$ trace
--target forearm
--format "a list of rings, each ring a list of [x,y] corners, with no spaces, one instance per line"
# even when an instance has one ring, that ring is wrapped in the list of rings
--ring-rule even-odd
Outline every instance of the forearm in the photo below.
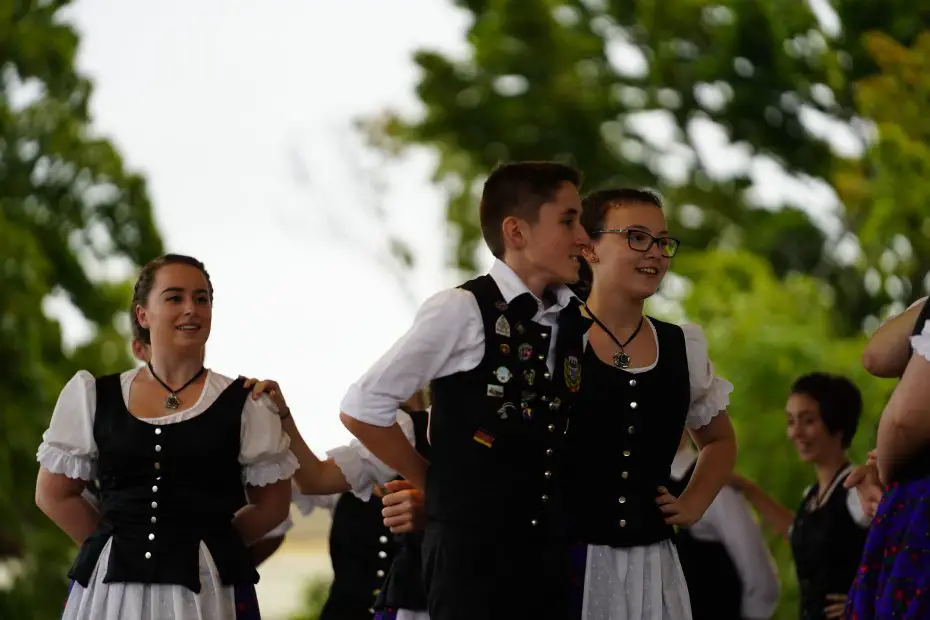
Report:
[[[297,428],[293,416],[287,415],[282,420],[282,428],[288,435],[290,439],[290,449],[299,461],[300,467],[294,475],[294,479],[301,493],[308,495],[326,495],[344,492],[350,490],[350,485],[339,468],[330,458],[324,461],[319,459],[308,446]]]
[[[737,453],[735,438],[731,435],[708,442],[701,447],[694,472],[688,485],[682,494],[682,498],[699,507],[701,515],[706,511],[722,488],[729,480],[732,474],[735,463]]]
[[[347,429],[381,461],[407,480],[418,489],[425,490],[426,474],[428,463],[417,451],[404,434],[399,425],[395,424],[389,427],[381,427],[356,420],[347,414],[341,412],[340,417]]]
[[[238,511],[233,520],[233,524],[247,546],[251,546],[284,521],[288,517],[290,502],[290,479],[285,479],[262,487],[249,487],[248,492],[250,503]]]
[[[754,482],[748,481],[741,490],[745,498],[754,508],[773,531],[781,537],[786,538],[794,520],[793,512],[768,495]]]
[[[909,348],[908,339],[911,335],[916,321],[926,302],[926,298],[913,305],[906,311],[886,321],[871,337],[863,352],[862,363],[866,370],[872,375],[885,378],[896,378],[901,376],[908,362],[908,357]]]
[[[100,514],[85,498],[79,495],[60,498],[41,497],[37,495],[37,505],[47,516],[77,544],[81,545],[96,529],[100,521]]]

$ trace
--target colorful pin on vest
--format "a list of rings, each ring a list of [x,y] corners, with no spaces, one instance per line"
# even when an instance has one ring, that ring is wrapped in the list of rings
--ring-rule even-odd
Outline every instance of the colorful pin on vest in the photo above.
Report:
[[[505,402],[497,411],[498,416],[502,419],[508,419],[510,411],[516,412],[516,406],[509,402]]]
[[[495,372],[495,376],[500,383],[505,383],[509,382],[512,377],[512,373],[507,367],[502,366],[497,368]]]
[[[505,337],[510,337],[511,333],[509,322],[507,320],[502,314],[497,320],[495,324],[495,330],[496,334]]]
[[[486,447],[491,448],[495,440],[493,436],[483,431],[479,430],[473,435],[473,439],[478,443]]]
[[[571,392],[576,392],[579,390],[581,382],[581,368],[578,358],[574,356],[567,356],[563,364],[564,374],[564,378],[566,386]]]
[[[487,384],[487,396],[494,397],[503,397],[504,393],[504,390],[502,386],[494,384]]]
[[[506,302],[502,300],[499,300],[494,303],[496,309],[502,312],[506,310],[508,306]]]
[[[521,343],[518,348],[518,352],[519,358],[523,361],[527,361],[532,357],[533,351],[533,347],[528,343]]]

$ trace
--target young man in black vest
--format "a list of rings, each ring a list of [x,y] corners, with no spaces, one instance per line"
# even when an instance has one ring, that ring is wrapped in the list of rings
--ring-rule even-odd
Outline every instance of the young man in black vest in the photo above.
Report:
[[[773,559],[766,545],[760,526],[753,518],[748,505],[736,490],[729,486],[724,486],[702,517],[690,527],[678,529],[674,539],[688,587],[691,603],[693,620],[769,620],[773,616],[779,601],[780,586]],[[684,432],[670,471],[672,480],[671,493],[677,496],[686,488],[696,466],[697,454],[692,447],[689,434]]]
[[[553,162],[523,162],[498,166],[485,182],[480,208],[481,232],[496,261],[488,274],[436,295],[422,305],[410,330],[349,390],[342,404],[342,419],[348,429],[381,460],[425,492],[428,521],[423,540],[423,567],[431,620],[541,618],[562,618],[568,598],[568,557],[564,537],[559,475],[562,440],[582,377],[580,361],[587,323],[578,310],[579,301],[564,284],[577,280],[581,249],[588,239],[580,223],[579,172]],[[433,402],[429,433],[432,449],[429,463],[417,453],[394,422],[397,405],[429,383]]]

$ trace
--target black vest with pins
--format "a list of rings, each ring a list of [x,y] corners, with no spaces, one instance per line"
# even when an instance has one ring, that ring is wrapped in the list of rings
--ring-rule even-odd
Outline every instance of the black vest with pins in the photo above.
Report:
[[[666,525],[655,500],[659,486],[670,486],[670,465],[677,451],[690,403],[690,385],[684,335],[680,327],[651,318],[657,335],[658,360],[654,368],[634,374],[602,362],[589,345],[583,361],[585,379],[567,437],[565,483],[572,537],[577,542],[622,548],[652,544],[672,537],[673,527]]]
[[[168,425],[152,425],[131,415],[123,400],[119,374],[96,379],[97,402],[93,431],[99,455],[97,465],[101,520],[95,532],[85,540],[68,576],[86,588],[106,542],[113,539],[104,581],[110,583],[175,584],[199,593],[201,589],[199,558],[200,542],[206,544],[224,585],[257,584],[258,575],[248,550],[231,521],[243,502],[244,494],[239,459],[242,410],[249,392],[240,378],[227,387],[207,410],[192,419]]]
[[[421,551],[423,536],[421,531],[394,536],[397,549],[386,580],[382,587],[375,606],[377,610],[401,609],[423,611],[427,609],[427,599],[422,576],[422,555]],[[429,413],[424,411],[410,413],[414,423],[416,449],[426,460],[430,461],[431,453],[428,435]]]
[[[827,594],[846,594],[850,588],[858,569],[868,530],[859,526],[850,515],[847,503],[848,492],[842,485],[848,473],[841,470],[832,484],[833,489],[825,503],[817,508],[816,503],[820,485],[813,485],[804,498],[797,512],[790,534],[790,539],[799,586],[800,610],[799,620],[825,620],[824,607],[830,603],[826,599]]]
[[[531,320],[539,309],[534,296],[525,292],[506,304],[494,280],[486,275],[461,285],[475,296],[484,323],[485,353],[477,368],[433,380],[431,387],[432,403],[430,429],[432,457],[427,476],[426,503],[428,518],[443,525],[543,537],[564,536],[559,475],[565,431],[582,381],[581,361],[583,336],[590,324],[580,313],[577,299],[559,313],[554,372],[550,375],[546,362],[552,330]]]
[[[677,528],[674,540],[688,588],[691,603],[693,620],[742,620],[742,597],[743,589],[741,577],[732,559],[723,544],[717,541],[700,540],[691,535],[688,528]],[[668,488],[673,495],[680,496],[687,486],[693,474],[697,462],[694,462],[681,480],[673,480]]]

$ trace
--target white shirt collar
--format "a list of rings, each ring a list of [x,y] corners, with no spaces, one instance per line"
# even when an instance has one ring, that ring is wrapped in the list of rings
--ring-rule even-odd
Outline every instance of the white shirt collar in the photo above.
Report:
[[[494,263],[490,269],[489,274],[498,286],[505,302],[509,303],[518,296],[524,293],[532,293],[511,267],[499,259],[495,259]],[[541,299],[533,295],[537,302],[538,308],[537,316],[544,311],[557,312],[567,307],[575,295],[568,286],[564,285],[551,286],[550,289],[556,298],[556,303],[547,308]]]
[[[670,474],[673,479],[678,480],[683,479],[688,470],[697,459],[697,453],[689,444],[677,452],[670,467]]]

